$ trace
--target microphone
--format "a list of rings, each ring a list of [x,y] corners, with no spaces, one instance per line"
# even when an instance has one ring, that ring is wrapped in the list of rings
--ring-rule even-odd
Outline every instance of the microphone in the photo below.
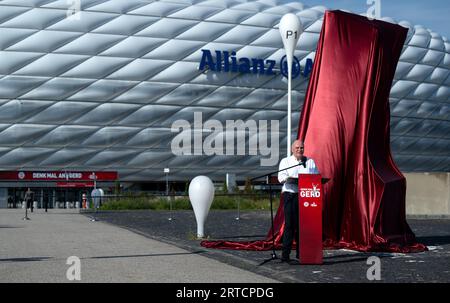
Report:
[[[306,156],[302,156],[301,162],[300,166],[301,165],[305,168],[306,168],[306,164],[307,158]]]

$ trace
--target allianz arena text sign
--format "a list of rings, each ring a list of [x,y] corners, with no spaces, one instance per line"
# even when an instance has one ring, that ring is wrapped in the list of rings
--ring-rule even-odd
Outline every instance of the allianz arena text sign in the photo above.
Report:
[[[216,50],[214,51],[202,49],[202,56],[199,67],[199,70],[205,70],[207,69],[216,72],[227,72],[247,74],[251,73],[253,74],[271,76],[281,74],[285,77],[287,77],[287,63],[286,56],[283,56],[278,64],[275,60],[257,58],[237,57],[235,51],[226,51]],[[302,68],[298,59],[294,56],[292,71],[292,78],[294,79],[300,76],[307,78],[311,73],[313,66],[313,60],[308,58],[303,69]]]

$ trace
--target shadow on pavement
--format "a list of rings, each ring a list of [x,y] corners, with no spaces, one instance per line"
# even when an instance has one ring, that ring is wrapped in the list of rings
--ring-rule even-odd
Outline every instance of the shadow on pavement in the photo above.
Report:
[[[105,259],[120,258],[124,258],[143,257],[151,257],[168,256],[185,255],[189,255],[205,253],[207,251],[195,251],[197,252],[177,253],[155,254],[148,254],[132,255],[128,255],[108,256],[99,256],[95,257],[83,258],[81,259]]]
[[[418,237],[416,238],[418,242],[422,243],[428,246],[429,245],[445,245],[450,244],[450,235],[446,236],[434,236],[422,237]]]
[[[24,257],[22,258],[10,258],[0,259],[0,262],[28,262],[45,261],[53,258],[51,257]]]
[[[153,239],[174,245],[192,252],[203,251],[202,255],[234,266],[284,282],[295,282],[352,283],[369,282],[365,274],[373,265],[367,263],[369,257],[374,256],[382,260],[381,266],[382,270],[383,282],[443,282],[450,281],[450,273],[448,266],[450,259],[450,235],[445,235],[450,228],[450,220],[410,220],[409,224],[416,235],[417,241],[426,245],[440,245],[439,249],[418,253],[362,252],[342,250],[328,250],[324,251],[323,265],[303,265],[293,266],[276,260],[272,262],[270,251],[258,251],[215,249],[204,249],[198,240],[191,236],[196,234],[196,220],[192,211],[148,211],[98,212],[98,218],[102,221],[113,224]],[[264,211],[247,211],[241,215],[243,219],[236,221],[234,211],[210,211],[206,226],[206,230],[210,240],[215,239],[230,241],[248,241],[265,239],[270,225],[270,212]],[[169,213],[175,219],[171,221],[167,220]],[[262,261],[266,261],[264,266],[258,266]]]

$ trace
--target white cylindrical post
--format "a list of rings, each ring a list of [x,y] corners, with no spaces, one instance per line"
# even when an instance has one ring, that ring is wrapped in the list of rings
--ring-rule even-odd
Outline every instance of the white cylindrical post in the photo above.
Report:
[[[170,170],[169,168],[164,168],[164,172],[166,177],[166,198],[169,202],[170,215],[169,216],[168,220],[171,221],[172,221],[172,197],[169,197],[169,181],[168,177]]]
[[[192,205],[196,219],[197,225],[197,237],[202,239],[205,235],[204,230],[204,224],[206,220],[211,205],[213,200],[215,191],[213,183],[208,177],[204,176],[196,176],[191,182],[189,186],[189,195],[190,201]]]
[[[279,26],[280,35],[281,35],[286,55],[288,71],[288,102],[287,125],[287,156],[291,155],[291,92],[292,67],[293,59],[294,52],[298,41],[300,36],[303,31],[303,27],[301,22],[297,16],[293,13],[289,13],[284,15],[281,19]]]

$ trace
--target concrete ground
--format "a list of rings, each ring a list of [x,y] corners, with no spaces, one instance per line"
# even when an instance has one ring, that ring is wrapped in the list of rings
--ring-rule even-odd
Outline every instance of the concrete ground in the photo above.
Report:
[[[173,245],[149,238],[103,221],[91,222],[90,218],[79,214],[79,210],[50,210],[46,213],[40,209],[28,214],[31,220],[22,220],[25,214],[23,209],[0,209],[0,283],[19,282],[43,283],[50,282],[72,282],[68,278],[77,278],[77,260],[67,259],[72,256],[79,258],[79,270],[81,282],[150,282],[167,283],[233,282],[242,283],[277,282],[270,278],[203,256],[203,249],[186,250]]]
[[[192,252],[202,251],[201,255],[283,282],[340,283],[374,283],[383,282],[394,283],[429,282],[433,283],[450,282],[450,218],[432,219],[425,217],[418,219],[409,218],[408,223],[416,235],[418,241],[428,246],[429,250],[425,252],[408,254],[392,253],[364,253],[348,250],[324,250],[324,265],[291,265],[274,260],[260,266],[264,260],[270,259],[271,251],[245,251],[210,249],[200,246],[200,241],[195,239],[196,229],[196,221],[192,211],[107,211],[98,213],[99,220],[119,226],[156,240],[172,244]],[[212,239],[235,241],[247,241],[264,239],[270,227],[270,212],[264,211],[247,211],[243,212],[218,210],[210,212],[205,227],[206,234]],[[374,262],[368,257],[377,257],[380,265],[379,280],[369,280],[368,276],[375,279]],[[277,255],[281,257],[281,251],[276,251]]]
[[[347,250],[324,250],[324,265],[291,265],[274,260],[261,265],[263,261],[270,259],[271,251],[245,251],[210,249],[202,247],[196,237],[196,223],[193,211],[101,211],[95,216],[100,220],[91,223],[92,213],[70,209],[50,210],[46,213],[39,209],[30,214],[31,221],[23,221],[24,209],[1,209],[0,214],[0,282],[68,282],[67,273],[74,275],[73,263],[67,264],[68,258],[73,255],[80,259],[81,282],[152,282],[211,283],[218,282],[233,283],[286,282],[303,283],[376,283],[380,282],[399,283],[421,282],[450,283],[450,218],[434,219],[425,218],[408,220],[419,241],[427,245],[430,251],[410,254],[376,253],[363,253]],[[206,232],[211,239],[246,241],[264,239],[270,225],[270,211],[245,211],[240,213],[233,211],[211,211],[206,222]],[[380,260],[379,280],[368,280],[368,274],[373,263],[368,263],[368,258],[375,256]]]

